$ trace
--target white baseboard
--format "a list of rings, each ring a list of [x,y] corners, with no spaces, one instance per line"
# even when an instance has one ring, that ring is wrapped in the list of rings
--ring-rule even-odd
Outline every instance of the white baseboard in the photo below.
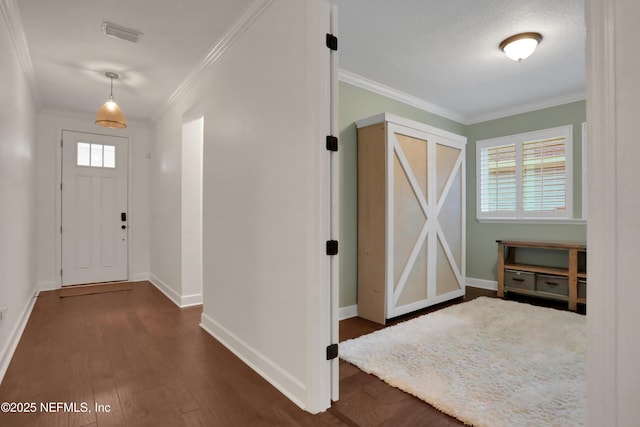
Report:
[[[8,337],[8,339],[4,347],[0,353],[0,384],[4,377],[29,319],[39,293],[39,285],[37,284],[34,288],[32,297],[28,301],[11,332]]]
[[[357,317],[358,313],[358,308],[357,304],[353,305],[344,307],[340,307],[338,312],[339,320],[343,320],[355,317]]]
[[[492,290],[496,290],[498,289],[497,285],[497,281],[496,281],[466,277],[466,285],[469,286],[483,289]]]
[[[201,294],[191,294],[193,295],[188,295],[181,297],[181,303],[180,307],[183,308],[200,305],[204,304],[203,303],[203,295]]]
[[[152,274],[149,274],[149,281],[168,298],[176,305],[180,308],[181,299],[180,295],[174,291],[174,290],[161,280]]]
[[[165,283],[161,280],[152,274],[149,274],[148,280],[158,289],[166,296],[176,305],[180,308],[184,308],[203,304],[203,298],[202,294],[194,294],[185,296],[181,296]]]
[[[218,323],[210,317],[203,313],[201,317],[201,322],[200,327],[206,331],[277,389],[302,409],[306,411],[305,400],[307,394],[306,385],[290,374],[284,369],[265,356]]]
[[[131,280],[132,282],[149,281],[150,279],[150,274],[147,272],[143,273],[134,273],[132,276]]]
[[[60,286],[54,281],[42,281],[37,283],[36,288],[38,292],[56,290],[60,288]]]

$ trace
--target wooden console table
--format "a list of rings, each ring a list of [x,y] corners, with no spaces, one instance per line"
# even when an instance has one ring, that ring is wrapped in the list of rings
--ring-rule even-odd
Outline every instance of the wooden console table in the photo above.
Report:
[[[576,311],[578,303],[586,304],[586,248],[585,244],[524,241],[515,241],[497,240],[498,246],[498,297],[504,297],[505,292],[512,292],[567,301],[569,310]],[[568,262],[566,267],[554,267],[517,263],[516,258],[516,248],[529,248],[543,250],[568,251]],[[565,296],[563,291],[548,290],[549,285],[558,286],[556,282],[547,280],[553,277],[558,278],[559,282],[566,280],[567,291]],[[579,298],[578,284],[579,278],[584,287]],[[524,278],[514,277],[519,274],[530,276]],[[517,281],[510,286],[509,280]],[[535,285],[530,281],[535,279]],[[525,284],[521,286],[517,283]]]

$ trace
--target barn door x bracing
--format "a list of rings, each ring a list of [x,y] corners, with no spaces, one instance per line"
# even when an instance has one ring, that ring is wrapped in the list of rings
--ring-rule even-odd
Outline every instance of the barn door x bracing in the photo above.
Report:
[[[463,295],[465,287],[464,280],[464,145],[440,136],[389,123],[387,130],[387,151],[392,154],[387,157],[387,189],[391,202],[387,207],[389,250],[387,261],[387,281],[389,285],[387,303],[387,318],[404,314],[432,304]]]
[[[127,280],[128,276],[127,161],[128,157],[128,138],[68,131],[63,131],[62,158],[62,272],[62,285],[68,285]]]

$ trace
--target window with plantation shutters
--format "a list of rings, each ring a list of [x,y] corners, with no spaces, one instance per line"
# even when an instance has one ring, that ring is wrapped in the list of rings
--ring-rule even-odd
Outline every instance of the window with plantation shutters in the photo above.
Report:
[[[572,187],[571,154],[572,130],[571,125],[556,128],[486,140],[477,141],[477,219],[507,219],[572,218]]]
[[[523,212],[543,212],[566,211],[566,141],[564,137],[547,140],[537,141],[524,143],[522,149],[523,203]]]
[[[510,145],[498,146],[488,148],[481,153],[481,166],[482,174],[481,191],[482,197],[481,212],[515,212],[517,204],[516,201],[516,183],[517,179],[516,170],[516,146],[512,144]]]

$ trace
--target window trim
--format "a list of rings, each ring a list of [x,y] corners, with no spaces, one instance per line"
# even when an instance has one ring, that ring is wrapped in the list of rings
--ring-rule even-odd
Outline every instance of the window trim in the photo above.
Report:
[[[535,222],[539,221],[544,222],[573,220],[573,188],[574,184],[573,173],[573,125],[567,125],[552,128],[476,141],[476,219],[480,222]],[[563,137],[566,141],[566,164],[565,190],[566,200],[566,210],[561,212],[523,212],[522,207],[522,145],[527,142],[549,139]],[[516,198],[517,210],[510,212],[482,212],[481,186],[482,178],[481,158],[482,150],[493,147],[516,144]]]

